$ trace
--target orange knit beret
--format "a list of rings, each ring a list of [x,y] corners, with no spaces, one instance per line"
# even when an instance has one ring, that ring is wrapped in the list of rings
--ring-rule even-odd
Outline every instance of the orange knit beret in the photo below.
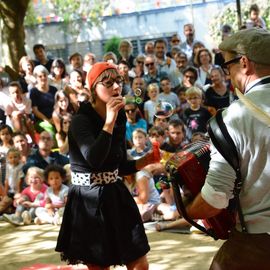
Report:
[[[108,69],[115,69],[116,71],[116,66],[111,64],[107,62],[99,62],[94,64],[89,72],[88,71],[87,77],[89,89],[91,89],[92,86],[95,82],[97,78],[101,75],[101,73]]]

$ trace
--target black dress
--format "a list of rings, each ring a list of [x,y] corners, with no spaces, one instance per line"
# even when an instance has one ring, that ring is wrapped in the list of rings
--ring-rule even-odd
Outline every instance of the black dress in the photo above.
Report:
[[[71,185],[69,191],[67,203],[65,209],[62,225],[59,234],[56,250],[61,252],[62,258],[72,264],[82,263],[99,265],[104,267],[112,265],[119,265],[126,264],[137,259],[145,254],[150,250],[145,232],[137,206],[130,193],[120,179],[113,183],[102,185],[83,186]],[[84,173],[113,171],[118,168],[120,176],[136,172],[135,161],[128,161],[126,157],[125,136],[125,131],[126,117],[123,109],[119,112],[115,127],[112,135],[102,130],[105,121],[99,116],[89,103],[82,103],[78,112],[73,118],[69,131],[70,159],[72,172]]]

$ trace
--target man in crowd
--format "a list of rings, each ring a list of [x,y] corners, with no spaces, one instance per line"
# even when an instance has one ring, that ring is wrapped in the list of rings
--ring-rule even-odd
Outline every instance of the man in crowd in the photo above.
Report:
[[[47,69],[49,73],[51,72],[51,68],[53,60],[54,59],[49,59],[46,52],[45,47],[43,44],[35,44],[33,47],[33,51],[35,55],[36,60],[34,60],[34,62],[35,66],[39,65],[43,65]]]
[[[46,131],[44,131],[40,133],[40,135],[38,145],[38,149],[32,154],[29,155],[27,159],[26,163],[23,168],[25,175],[28,169],[29,168],[35,166],[44,169],[50,164],[57,164],[63,166],[69,163],[69,159],[65,156],[60,154],[57,152],[53,152],[52,150],[54,143],[53,139],[50,133]]]

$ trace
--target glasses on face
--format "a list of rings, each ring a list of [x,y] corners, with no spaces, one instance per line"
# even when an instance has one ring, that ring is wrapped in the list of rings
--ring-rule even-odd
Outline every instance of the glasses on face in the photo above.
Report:
[[[137,63],[140,64],[144,64],[144,61],[141,61],[137,60]]]
[[[225,74],[226,75],[230,75],[229,65],[231,65],[231,64],[239,62],[242,57],[243,56],[239,56],[235,58],[223,63],[221,66],[223,71]]]
[[[113,78],[102,80],[104,81],[98,82],[101,83],[104,87],[108,88],[112,87],[114,84],[115,83],[119,85],[121,88],[123,83],[123,79],[122,77],[118,77],[114,79],[111,79]]]
[[[179,43],[181,41],[177,39],[174,40],[171,40],[172,43]]]
[[[126,109],[125,112],[129,114],[132,113],[133,113],[137,110],[135,109]]]
[[[146,63],[145,66],[147,67],[154,66],[154,62],[150,62],[152,63]]]

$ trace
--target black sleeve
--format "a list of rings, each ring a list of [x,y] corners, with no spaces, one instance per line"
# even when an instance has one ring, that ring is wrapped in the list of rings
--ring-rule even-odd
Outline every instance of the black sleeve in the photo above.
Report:
[[[101,168],[109,153],[111,147],[112,135],[102,130],[97,134],[97,128],[94,123],[92,123],[85,117],[81,115],[76,115],[73,120],[70,129],[70,133],[74,140],[75,140],[78,147],[83,157],[90,167],[97,169]]]
[[[119,174],[120,176],[132,174],[138,171],[136,168],[136,161],[134,160],[128,160],[127,158],[127,154],[126,143],[123,143],[123,150],[122,148],[123,153],[123,157],[119,167]]]

